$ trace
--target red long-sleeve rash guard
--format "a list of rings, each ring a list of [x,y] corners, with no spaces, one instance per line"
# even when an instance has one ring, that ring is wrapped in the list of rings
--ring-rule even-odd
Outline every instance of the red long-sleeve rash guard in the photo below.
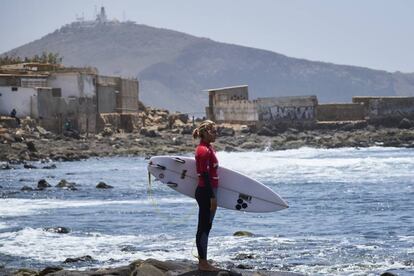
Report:
[[[195,157],[196,161],[197,173],[199,177],[198,186],[201,187],[205,187],[205,180],[202,174],[208,173],[209,178],[210,182],[212,188],[218,188],[218,176],[217,172],[218,166],[218,160],[215,154],[214,147],[213,149],[212,145],[201,141],[199,145],[197,146],[196,151]]]

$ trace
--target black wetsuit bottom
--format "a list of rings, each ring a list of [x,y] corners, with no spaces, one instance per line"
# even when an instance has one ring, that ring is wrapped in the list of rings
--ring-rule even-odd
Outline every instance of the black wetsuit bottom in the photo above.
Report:
[[[206,187],[197,187],[195,194],[195,197],[199,206],[198,226],[197,231],[196,238],[196,242],[198,253],[200,259],[207,259],[207,253],[208,239],[215,213],[212,213],[210,209],[211,207],[211,200],[210,195]]]

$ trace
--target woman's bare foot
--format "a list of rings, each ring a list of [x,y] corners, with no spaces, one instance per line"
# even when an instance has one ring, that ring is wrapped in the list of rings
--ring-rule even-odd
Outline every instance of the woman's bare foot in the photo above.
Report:
[[[198,269],[201,271],[220,271],[220,269],[216,267],[212,266],[214,265],[209,264],[207,260],[199,260]]]

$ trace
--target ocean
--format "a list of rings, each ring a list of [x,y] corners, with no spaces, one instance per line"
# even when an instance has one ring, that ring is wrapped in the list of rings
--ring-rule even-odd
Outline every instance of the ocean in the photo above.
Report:
[[[367,148],[318,149],[308,148],[280,151],[242,152],[217,152],[220,165],[236,170],[260,181],[275,191],[290,204],[288,209],[272,213],[246,213],[218,208],[210,236],[208,257],[223,267],[241,264],[251,268],[304,273],[308,275],[378,275],[388,270],[404,275],[414,275],[414,149],[373,147]],[[73,269],[126,265],[137,259],[155,258],[160,260],[179,259],[196,260],[195,236],[198,210],[195,200],[182,195],[154,180],[149,184],[145,157],[110,157],[71,162],[55,162],[57,169],[40,169],[48,164],[34,163],[39,169],[24,169],[22,165],[13,165],[16,169],[0,171],[0,264],[8,268],[28,267],[41,269],[53,265]],[[46,179],[53,187],[41,191],[19,191],[24,185],[35,188],[39,179]],[[78,190],[72,191],[54,187],[62,179],[76,183]],[[90,254],[92,261],[63,264],[66,259],[85,256]],[[71,229],[67,234],[49,232],[44,229],[59,226]],[[250,237],[239,237],[232,235],[237,231],[248,231],[254,234]],[[96,185],[102,180],[114,189],[97,189]]]

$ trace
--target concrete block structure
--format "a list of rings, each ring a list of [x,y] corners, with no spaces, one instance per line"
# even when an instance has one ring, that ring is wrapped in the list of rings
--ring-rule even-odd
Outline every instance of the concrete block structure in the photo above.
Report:
[[[238,123],[247,124],[268,123],[274,124],[283,123],[289,123],[294,122],[300,124],[307,124],[312,123],[316,120],[315,115],[315,111],[317,104],[316,96],[281,97],[275,98],[260,98],[256,100],[248,100],[248,85],[242,85],[240,86],[227,87],[205,90],[209,92],[209,105],[206,109],[207,117],[210,119],[219,123]]]
[[[125,79],[117,77],[100,76],[95,68],[73,68],[53,67],[51,71],[39,71],[39,68],[51,68],[42,64],[20,64],[13,66],[0,67],[0,115],[9,115],[13,108],[17,110],[17,116],[23,117],[28,116],[38,120],[40,124],[47,129],[56,132],[61,132],[65,122],[69,122],[73,128],[80,132],[97,132],[97,118],[99,113],[110,113],[114,112],[120,114],[132,112],[138,113],[138,81],[134,79]]]

